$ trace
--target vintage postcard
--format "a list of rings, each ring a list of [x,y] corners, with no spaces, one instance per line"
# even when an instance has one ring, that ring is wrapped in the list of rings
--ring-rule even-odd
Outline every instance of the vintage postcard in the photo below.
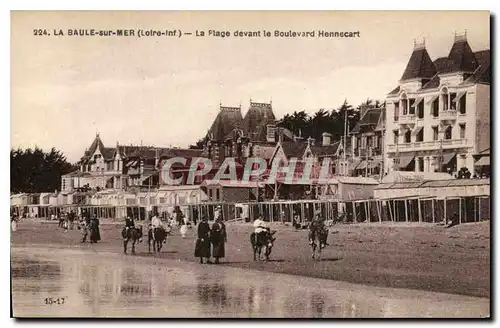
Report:
[[[489,318],[491,286],[490,113],[491,76],[490,11],[336,11],[210,11],[12,11],[11,16],[11,290],[12,317],[169,318]]]

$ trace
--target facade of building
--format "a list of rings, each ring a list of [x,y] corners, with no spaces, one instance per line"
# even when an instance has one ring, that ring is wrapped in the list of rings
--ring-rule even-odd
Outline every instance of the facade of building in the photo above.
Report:
[[[98,133],[90,146],[85,152],[79,163],[80,169],[62,176],[61,183],[61,191],[68,192],[75,190],[81,190],[125,189],[134,187],[157,188],[160,183],[161,160],[173,156],[178,152],[189,152],[189,154],[200,155],[202,151],[194,151],[186,149],[172,148],[162,148],[150,146],[125,146],[117,143],[116,147],[105,147]]]
[[[384,159],[384,143],[385,121],[385,108],[363,107],[360,110],[360,120],[351,132],[351,159],[353,176],[376,177],[379,179],[383,171]]]
[[[465,166],[470,172],[474,172],[474,155],[489,147],[490,113],[490,90],[491,74],[489,50],[473,51],[467,41],[466,35],[456,35],[454,42],[448,55],[432,61],[423,43],[419,44],[415,43],[414,49],[406,68],[397,87],[386,96],[385,163],[385,171],[446,172],[453,174]]]
[[[230,157],[235,158],[236,162],[243,165],[247,157],[261,157],[265,158],[269,156],[278,141],[278,136],[281,132],[282,138],[289,140],[293,140],[293,134],[288,130],[281,128],[277,128],[275,116],[272,107],[272,103],[260,103],[250,101],[249,108],[244,117],[241,115],[241,107],[229,107],[220,105],[220,110],[209,131],[206,138],[206,142],[203,151],[203,156],[212,160],[214,171],[223,163],[225,158]]]

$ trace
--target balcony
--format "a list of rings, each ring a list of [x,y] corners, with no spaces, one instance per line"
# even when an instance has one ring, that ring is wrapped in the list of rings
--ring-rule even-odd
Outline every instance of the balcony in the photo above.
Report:
[[[440,111],[439,114],[439,119],[442,120],[456,120],[457,118],[457,110],[447,110],[443,111]]]
[[[399,117],[399,121],[398,122],[399,124],[403,124],[407,125],[409,124],[414,125],[416,122],[416,115],[414,114],[407,114]]]
[[[436,150],[440,148],[441,141],[437,140],[435,141],[414,142],[408,143],[402,143],[397,146],[394,144],[387,145],[387,152],[396,152],[397,150],[400,152],[419,151],[432,150]],[[468,147],[467,139],[442,139],[442,145],[443,149],[458,148]]]
[[[379,147],[375,148],[370,148],[370,150],[369,152],[369,148],[358,148],[354,149],[354,156],[357,157],[366,157],[367,155],[372,157],[382,155],[382,149]]]

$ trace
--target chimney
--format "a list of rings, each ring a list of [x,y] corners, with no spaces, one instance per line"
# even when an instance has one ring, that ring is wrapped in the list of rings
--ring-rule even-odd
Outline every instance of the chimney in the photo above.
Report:
[[[159,163],[158,164],[159,160],[159,152],[157,148],[155,148],[155,168],[157,168]]]
[[[140,162],[140,174],[142,175],[144,172],[144,162],[142,159]]]
[[[307,141],[308,145],[313,146],[314,146],[315,140],[314,138],[310,137],[308,137]]]
[[[299,135],[297,136],[294,135],[294,140],[295,142],[300,141],[302,141],[303,140],[302,133],[301,129],[299,129]]]
[[[322,133],[322,144],[323,146],[327,146],[331,144],[331,140],[332,134],[328,133],[329,132],[326,132]]]
[[[273,124],[268,124],[267,127],[267,142],[276,142],[276,126]]]

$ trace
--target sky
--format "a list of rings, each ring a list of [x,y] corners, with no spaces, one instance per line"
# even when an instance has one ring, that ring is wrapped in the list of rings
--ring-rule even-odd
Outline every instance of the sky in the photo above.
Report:
[[[468,42],[474,51],[489,49],[489,13],[484,11],[468,12],[188,12],[122,12],[11,12],[11,146],[15,148],[38,146],[47,150],[54,147],[62,151],[71,162],[76,162],[90,145],[98,131],[106,147],[113,147],[118,143],[186,147],[204,136],[218,113],[220,103],[226,106],[241,106],[244,115],[251,99],[256,102],[272,102],[275,115],[280,118],[287,113],[303,110],[311,114],[321,108],[328,109],[337,108],[346,100],[356,106],[368,98],[381,100],[397,85],[413,49],[414,40],[424,41],[432,60],[447,55],[453,43],[454,34],[467,32]],[[272,37],[244,38],[196,37],[197,30],[208,34],[208,30],[233,31],[360,31],[358,38],[279,38]],[[154,36],[146,37],[124,37],[68,36],[67,29],[177,29],[194,35],[179,37]],[[51,35],[34,35],[34,29],[46,29]],[[54,36],[54,30],[63,30],[64,36]]]

